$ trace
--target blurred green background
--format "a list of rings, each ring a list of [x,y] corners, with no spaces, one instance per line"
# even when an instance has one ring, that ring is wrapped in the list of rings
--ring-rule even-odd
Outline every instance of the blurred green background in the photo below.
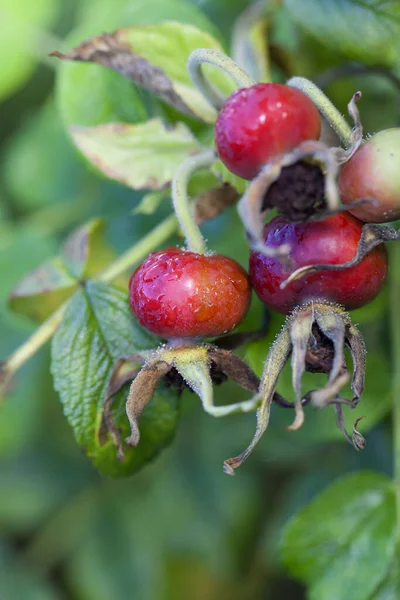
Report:
[[[124,480],[113,480],[99,475],[76,444],[52,385],[47,347],[19,372],[0,408],[0,600],[190,600],[306,598],[303,586],[290,579],[280,562],[279,545],[281,529],[289,517],[338,476],[354,470],[373,469],[391,474],[389,327],[387,313],[387,292],[372,304],[354,314],[370,347],[366,397],[357,414],[367,414],[363,431],[368,443],[365,452],[356,453],[336,432],[333,411],[317,415],[309,407],[304,428],[296,434],[284,431],[292,416],[275,408],[270,429],[235,479],[222,474],[222,461],[246,447],[254,431],[255,415],[237,415],[217,421],[204,414],[197,398],[188,392],[182,395],[180,424],[173,444],[141,472]],[[90,66],[81,66],[75,82],[66,89],[56,82],[57,61],[46,56],[51,49],[68,49],[67,36],[74,41],[133,22],[179,17],[216,33],[229,49],[231,25],[248,3],[244,0],[150,0],[0,0],[0,356],[5,357],[34,330],[33,323],[10,312],[6,298],[18,280],[43,260],[56,254],[69,231],[93,215],[106,219],[110,242],[118,253],[125,250],[170,212],[168,201],[153,215],[131,214],[143,195],[103,179],[80,157],[67,136],[66,123],[131,119],[129,102],[120,100],[125,89],[133,94],[133,86],[112,72],[93,76],[88,85],[106,85],[109,95],[100,106],[87,105],[86,88]],[[354,74],[332,81],[332,69],[346,60],[339,52],[326,49],[296,25],[289,10],[279,11],[269,34],[274,74],[279,81],[294,73],[319,78],[342,111],[354,90],[362,89],[365,95],[360,108],[367,133],[399,123],[398,92],[392,82],[378,74]],[[233,255],[246,265],[248,251],[234,208],[204,227],[211,248]],[[246,356],[258,370],[281,320],[275,316],[268,341],[248,346]],[[219,402],[247,397],[230,383],[218,389]],[[262,309],[255,298],[246,326],[257,327]],[[290,396],[290,373],[285,373],[279,389]],[[145,111],[153,101],[143,94]]]

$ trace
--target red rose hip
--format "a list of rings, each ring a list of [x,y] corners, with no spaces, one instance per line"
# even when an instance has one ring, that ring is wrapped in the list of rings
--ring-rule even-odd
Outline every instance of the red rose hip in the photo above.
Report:
[[[254,250],[250,256],[250,276],[253,287],[262,302],[272,309],[286,314],[298,305],[311,300],[333,301],[342,305],[349,310],[363,306],[375,298],[382,288],[386,280],[388,268],[388,260],[386,248],[382,245],[375,248],[364,257],[359,264],[341,271],[321,271],[307,275],[291,282],[282,290],[280,286],[292,272],[303,266],[321,264],[341,264],[350,260],[355,256],[362,229],[363,223],[348,213],[342,213],[317,222],[313,222],[293,224],[280,217],[275,218],[264,227],[265,247],[276,247],[282,244],[289,244],[291,248],[290,258],[293,267],[288,271],[276,257],[268,257]]]
[[[340,172],[338,181],[343,203],[347,204],[360,198],[373,198],[377,201],[377,205],[367,204],[349,210],[353,215],[365,222],[372,223],[388,222],[400,218],[400,128],[394,128],[379,132],[364,142],[348,162],[343,165]]]
[[[304,141],[319,138],[321,127],[321,119],[318,111],[312,102],[302,91],[282,84],[270,83],[260,83],[248,88],[239,89],[230,96],[219,113],[215,127],[215,141],[218,154],[221,160],[231,172],[245,179],[253,179],[265,163],[278,156],[292,150]]]
[[[146,329],[163,338],[210,337],[220,335],[234,328],[245,316],[249,308],[251,297],[251,288],[248,276],[244,269],[232,259],[219,255],[208,256],[174,248],[168,248],[159,252],[152,253],[134,272],[129,283],[131,309],[138,320]]]

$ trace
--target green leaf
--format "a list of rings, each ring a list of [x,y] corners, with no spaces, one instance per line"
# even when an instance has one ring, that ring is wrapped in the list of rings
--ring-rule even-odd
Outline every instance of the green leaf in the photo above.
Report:
[[[79,280],[89,278],[94,276],[112,261],[114,254],[108,245],[105,238],[105,228],[104,221],[98,218],[94,218],[74,231],[65,242],[62,253],[62,258],[67,267],[74,277]]]
[[[9,305],[14,311],[40,321],[45,319],[73,294],[77,287],[78,283],[75,278],[68,273],[63,262],[60,258],[54,258],[44,262],[36,269],[23,278],[12,291],[9,300]]]
[[[104,399],[109,378],[115,361],[122,356],[153,347],[157,342],[152,336],[139,327],[130,312],[126,295],[108,284],[88,282],[84,289],[80,289],[71,301],[62,323],[52,341],[52,369],[55,387],[59,393],[66,417],[73,429],[77,441],[101,471],[114,476],[126,475],[134,472],[146,463],[171,441],[177,424],[178,415],[176,395],[162,390],[155,395],[141,417],[141,440],[138,447],[127,449],[124,460],[119,463],[116,456],[116,449],[109,438],[100,440]],[[129,428],[128,421],[124,413],[126,390],[117,396],[119,400],[116,412],[117,425],[122,429],[123,438],[128,435]]]
[[[0,10],[0,55],[8,59],[2,61],[0,73],[0,99],[5,98],[16,91],[29,79],[36,65],[37,57],[46,55],[46,50],[43,43],[38,34],[41,28],[45,30],[54,21],[59,8],[59,2],[55,0],[38,0],[33,2],[29,0],[2,0]]]
[[[400,568],[399,561],[396,555],[395,558],[388,571],[383,582],[375,592],[373,596],[373,600],[392,600],[396,599],[400,597]]]
[[[200,48],[208,48],[223,52],[219,42],[210,35],[194,26],[173,21],[167,21],[157,25],[137,26],[117,30],[110,34],[99,35],[88,40],[64,54],[54,53],[62,59],[83,62],[94,62],[119,72],[154,94],[174,108],[190,116],[195,116],[211,124],[216,118],[216,111],[192,83],[186,66],[188,57],[193,50]],[[228,95],[236,88],[231,78],[220,70],[206,66],[204,69],[212,82]]]
[[[111,123],[90,128],[76,127],[71,127],[71,133],[75,143],[82,153],[108,177],[134,189],[161,189],[170,183],[178,167],[187,156],[201,151],[200,145],[185,125],[179,124],[172,128],[167,128],[160,119],[154,119],[142,124],[132,125],[121,123]]]
[[[12,291],[9,300],[10,307],[15,311],[40,321],[48,317],[76,291],[81,281],[93,276],[110,263],[114,255],[107,244],[104,237],[104,222],[99,219],[93,219],[72,233],[65,243],[61,256],[46,261],[22,279]]]
[[[352,600],[368,600],[385,576],[395,554],[395,497],[391,482],[387,477],[373,473],[361,473],[348,476],[336,482],[296,515],[288,524],[284,533],[282,547],[283,560],[293,575],[309,585],[309,600],[337,600],[341,598],[352,598]]]
[[[11,330],[22,330],[25,336],[30,326],[25,319],[13,314],[7,307],[7,297],[14,286],[18,285],[18,280],[28,271],[45,260],[55,252],[57,246],[53,237],[45,235],[38,231],[25,225],[8,229],[0,238],[0,270],[2,278],[2,284],[0,288],[0,318]],[[3,333],[0,337],[0,346],[5,346],[1,349],[4,357],[13,347],[9,347],[11,331],[7,336]]]
[[[92,126],[104,123],[118,121],[134,123],[146,120],[149,107],[149,102],[144,107],[143,94],[134,87],[130,81],[116,73],[94,64],[83,64],[63,62],[59,66],[57,81],[57,100],[65,125],[79,124],[85,126]],[[170,19],[184,23],[190,23],[217,36],[215,27],[198,8],[183,0],[115,0],[111,3],[107,0],[94,2],[85,2],[78,5],[81,15],[78,21],[81,25],[66,39],[66,47],[71,47],[103,31],[112,31],[119,28],[134,25],[157,23]]]
[[[374,65],[378,64],[392,67],[398,60],[400,45],[400,3],[396,0],[301,0],[285,0],[285,4],[290,13],[304,29],[324,45],[333,49],[351,59]]]

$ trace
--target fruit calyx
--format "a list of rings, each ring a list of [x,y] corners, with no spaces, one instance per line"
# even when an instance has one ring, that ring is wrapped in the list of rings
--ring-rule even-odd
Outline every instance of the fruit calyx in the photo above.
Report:
[[[270,410],[279,376],[290,355],[292,368],[292,379],[295,396],[295,420],[287,429],[293,431],[297,430],[304,424],[304,398],[316,408],[322,408],[330,404],[334,405],[338,426],[348,441],[358,450],[365,446],[365,442],[355,427],[351,437],[345,429],[343,415],[343,404],[356,408],[364,388],[365,370],[365,347],[361,334],[352,323],[348,314],[341,306],[326,302],[309,302],[298,307],[288,316],[284,327],[271,348],[265,362],[259,390],[260,407],[257,412],[257,425],[255,434],[251,443],[243,453],[224,462],[224,471],[232,476],[236,470],[249,456],[267,428],[269,423]],[[322,389],[309,391],[305,396],[302,393],[302,376],[305,370],[327,372],[328,382]],[[340,391],[350,378],[344,355],[344,346],[349,347],[353,363],[353,371],[350,383],[354,398],[348,400],[341,397]],[[318,354],[323,359],[317,367]]]

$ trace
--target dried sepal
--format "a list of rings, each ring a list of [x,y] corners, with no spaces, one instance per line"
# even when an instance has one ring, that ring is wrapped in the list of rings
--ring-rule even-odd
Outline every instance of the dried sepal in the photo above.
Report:
[[[136,376],[131,385],[126,404],[126,411],[131,429],[131,435],[126,439],[126,443],[131,446],[137,446],[140,439],[140,434],[138,424],[138,420],[145,407],[150,401],[162,377],[168,373],[171,368],[171,364],[167,362],[160,357],[156,355],[156,357],[145,364]]]
[[[302,376],[305,370],[307,349],[312,328],[313,320],[313,315],[309,312],[299,313],[299,317],[294,320],[290,328],[290,337],[292,348],[291,367],[292,365],[292,382],[295,393],[295,419],[292,425],[288,426],[288,430],[297,430],[303,425],[304,419],[304,414],[301,402],[302,398]]]
[[[355,449],[358,450],[364,449],[366,445],[366,441],[362,434],[357,430],[357,426],[359,421],[365,418],[365,416],[361,416],[356,419],[356,420],[353,426],[352,437],[352,443]]]
[[[367,254],[376,247],[383,243],[390,241],[398,241],[400,238],[400,231],[394,229],[390,227],[382,226],[371,224],[364,224],[355,255],[351,260],[341,264],[323,264],[307,265],[296,270],[280,285],[281,289],[284,289],[292,282],[310,274],[322,271],[339,271],[347,269],[360,263],[365,256]]]
[[[352,97],[348,105],[348,112],[354,123],[351,136],[351,142],[348,148],[344,149],[339,147],[331,149],[335,152],[336,159],[340,165],[342,164],[350,159],[362,143],[363,134],[363,130],[359,112],[357,107],[357,103],[361,98],[362,94],[361,91],[357,91]]]
[[[241,454],[224,462],[224,471],[232,476],[235,469],[239,467],[250,454],[268,426],[271,406],[273,401],[281,406],[295,408],[296,414],[294,422],[288,429],[297,430],[302,426],[304,419],[303,406],[310,403],[317,409],[333,403],[337,414],[338,425],[348,441],[360,449],[362,443],[353,432],[353,438],[345,431],[342,408],[343,404],[355,408],[363,390],[365,370],[365,346],[359,333],[350,320],[349,316],[343,308],[335,304],[322,302],[310,302],[296,308],[288,318],[282,331],[271,348],[265,362],[259,392],[260,407],[257,412],[257,427],[252,441],[246,450]],[[290,354],[292,354],[292,379],[295,396],[295,403],[291,404],[277,394],[275,390],[279,376]],[[328,382],[323,388],[311,391],[304,395],[301,386],[302,376],[305,370],[313,372],[325,372],[328,376]],[[344,354],[345,345],[350,348],[354,367],[351,385],[354,397],[351,401],[340,397],[341,390],[350,380]],[[318,368],[319,356],[322,362]],[[311,369],[307,361],[311,359]]]
[[[353,403],[357,404],[364,390],[365,381],[366,351],[365,343],[359,331],[353,324],[349,324],[347,328],[345,344],[349,347],[353,364],[353,374],[351,384],[351,388],[354,394]]]
[[[135,378],[141,369],[141,365],[145,362],[148,352],[144,351],[143,352],[125,356],[117,360],[112,371],[107,388],[103,409],[103,425],[101,429],[101,439],[105,431],[108,431],[114,444],[117,449],[117,456],[118,460],[122,461],[124,456],[121,433],[114,421],[112,414],[112,409],[115,397],[118,391],[129,381]]]
[[[208,350],[208,356],[227,377],[238,383],[243,388],[254,393],[258,392],[260,381],[258,377],[250,367],[241,359],[229,351],[211,346]]]
[[[121,433],[114,421],[111,410],[115,395],[126,382],[133,379],[126,404],[126,411],[132,434],[125,440],[129,446],[135,446],[140,442],[139,419],[145,407],[150,401],[160,381],[164,380],[166,385],[175,385],[180,393],[185,385],[198,395],[202,402],[205,411],[216,418],[237,412],[247,412],[256,409],[258,402],[257,394],[249,400],[228,405],[215,406],[213,396],[213,383],[220,383],[229,377],[245,389],[254,393],[258,392],[259,378],[243,360],[226,350],[213,345],[197,345],[181,343],[163,346],[155,351],[145,351],[119,359],[116,363],[109,381],[104,405],[102,438],[107,430],[117,450],[118,459],[122,461],[124,454]]]
[[[230,475],[234,475],[234,470],[242,464],[250,454],[267,428],[269,423],[270,411],[278,379],[281,371],[286,362],[291,350],[290,343],[290,334],[287,327],[284,328],[275,341],[266,359],[260,385],[259,397],[261,404],[257,411],[257,425],[255,434],[251,443],[245,451],[236,457],[228,459],[224,461],[224,472]]]

